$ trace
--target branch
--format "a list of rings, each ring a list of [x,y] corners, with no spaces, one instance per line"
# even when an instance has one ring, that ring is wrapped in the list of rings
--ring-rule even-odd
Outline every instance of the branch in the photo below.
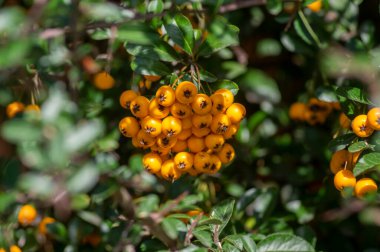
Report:
[[[261,5],[265,5],[266,4],[266,0],[247,0],[243,1],[237,1],[229,4],[223,5],[219,8],[219,13],[223,14],[224,13],[233,11],[244,8]]]
[[[192,223],[186,235],[185,240],[184,242],[185,246],[189,246],[191,242],[192,236],[193,238],[193,233],[192,233],[195,228],[197,225],[199,221],[202,217],[203,216],[203,212],[202,211]]]

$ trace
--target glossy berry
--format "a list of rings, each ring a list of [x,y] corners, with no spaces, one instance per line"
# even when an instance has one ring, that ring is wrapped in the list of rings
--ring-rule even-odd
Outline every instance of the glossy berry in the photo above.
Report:
[[[209,154],[205,152],[199,152],[195,154],[194,159],[194,167],[198,172],[202,172],[202,173],[206,172],[210,169],[211,165],[211,158]]]
[[[337,172],[334,177],[334,184],[337,190],[342,191],[344,188],[349,187],[355,187],[356,181],[356,179],[351,170],[342,170],[338,172]]]
[[[346,129],[350,129],[351,124],[351,120],[343,113],[341,113],[339,117],[339,123],[342,128]]]
[[[174,158],[174,162],[177,168],[182,171],[184,172],[189,170],[193,167],[194,159],[194,154],[187,152],[178,152]]]
[[[228,129],[223,135],[226,140],[229,139],[233,138],[236,134],[238,131],[240,127],[240,124],[231,124]]]
[[[120,95],[119,102],[122,107],[129,110],[130,109],[130,105],[131,101],[133,101],[138,95],[135,91],[131,90],[126,90]]]
[[[313,12],[319,12],[321,10],[322,6],[322,0],[317,0],[307,5],[307,8],[311,10]]]
[[[154,153],[148,153],[144,155],[142,160],[144,168],[148,171],[152,173],[157,173],[161,170],[162,162],[161,158],[158,154]]]
[[[289,109],[289,117],[293,120],[297,121],[301,121],[305,120],[305,114],[307,110],[308,109],[306,104],[301,102],[296,102],[292,104]]]
[[[185,104],[189,104],[193,102],[195,95],[197,95],[197,90],[196,85],[191,82],[187,81],[183,81],[185,82],[182,82],[176,87],[175,94],[177,100],[181,103]]]
[[[168,116],[170,112],[170,108],[168,107],[163,106],[158,103],[157,98],[155,98],[151,100],[149,106],[149,114],[150,116],[158,119],[162,119]]]
[[[139,131],[140,130],[140,126],[137,120],[133,117],[124,117],[119,123],[119,129],[122,134],[126,137],[135,137]]]
[[[221,135],[215,134],[211,134],[205,137],[205,144],[207,148],[213,151],[220,151],[223,146],[225,142],[225,140],[223,136]]]
[[[192,117],[193,116],[182,119],[182,127],[183,131],[185,129],[191,129],[193,125],[192,122]]]
[[[221,149],[218,153],[218,156],[220,160],[223,164],[226,164],[232,162],[232,161],[235,157],[235,151],[231,144],[225,143]]]
[[[115,83],[115,81],[112,76],[108,73],[104,71],[99,73],[98,73],[94,76],[93,83],[95,87],[101,90],[105,90],[109,89],[113,87]]]
[[[157,102],[161,105],[167,107],[171,106],[175,101],[175,93],[173,89],[169,86],[165,85],[166,86],[162,86],[157,90],[156,94]]]
[[[356,196],[359,197],[363,197],[365,194],[375,192],[377,191],[378,187],[376,183],[373,179],[369,178],[362,178],[356,182],[354,190]]]
[[[153,146],[155,143],[155,138],[152,137],[148,134],[142,129],[137,133],[136,138],[136,140],[139,145],[140,146],[145,149],[146,148]]]
[[[188,147],[190,151],[191,152],[195,153],[200,152],[204,150],[206,146],[205,145],[204,138],[200,138],[195,136],[191,136],[187,141]]]
[[[154,145],[150,147],[151,152],[154,153],[158,154],[159,156],[166,155],[170,152],[170,148],[165,148],[159,147],[157,143],[155,144]]]
[[[48,217],[44,217],[41,221],[38,226],[38,232],[43,235],[45,235],[49,232],[48,231],[47,225],[54,223],[56,220],[54,218]]]
[[[229,117],[225,114],[218,114],[214,116],[213,115],[212,121],[210,127],[212,132],[216,134],[224,134],[228,129],[231,124]]]
[[[141,122],[141,128],[148,134],[153,137],[156,137],[161,134],[162,123],[160,119],[152,118],[154,117],[146,116]]]
[[[13,102],[9,104],[8,104],[6,109],[6,113],[8,117],[8,118],[12,118],[17,114],[23,112],[25,108],[25,105],[23,103],[19,102]]]
[[[195,113],[199,115],[204,115],[210,113],[212,107],[212,103],[210,97],[209,97],[205,94],[196,94],[191,105],[192,108]]]
[[[170,112],[174,117],[182,119],[190,117],[192,114],[191,108],[188,105],[177,102],[176,102],[171,106],[170,111]]]
[[[171,150],[172,152],[176,153],[185,151],[187,148],[187,141],[185,140],[179,140],[177,139],[176,143],[174,145]]]
[[[216,91],[215,90],[215,94],[222,94],[224,98],[224,104],[226,108],[230,107],[233,103],[234,101],[234,97],[233,93],[230,90],[223,88],[221,89],[220,89]]]
[[[368,137],[372,134],[374,130],[370,126],[367,117],[367,115],[357,115],[352,122],[351,126],[354,133],[358,136],[363,138]]]
[[[143,118],[147,116],[149,112],[149,100],[144,96],[137,96],[135,99],[130,102],[130,109],[133,115],[140,118]]]
[[[229,118],[232,124],[236,124],[241,122],[240,121],[244,118],[246,114],[246,110],[244,106],[242,104],[238,103],[234,103],[227,109],[226,114]]]
[[[346,169],[351,169],[349,158],[350,156],[349,152],[346,150],[339,150],[333,154],[331,159],[330,162],[330,169],[333,174],[335,174],[341,170]]]
[[[177,141],[177,137],[171,137],[161,134],[157,139],[157,143],[158,147],[166,149],[170,149],[171,148],[175,145],[178,140]]]
[[[177,135],[178,140],[179,140],[183,141],[188,139],[192,134],[192,129],[190,128],[191,129],[187,129],[180,131],[182,132]]]
[[[11,247],[10,245],[10,250],[8,251],[13,252],[22,252],[22,251],[18,246],[14,245],[12,245]]]
[[[169,136],[170,137],[178,135],[182,130],[182,124],[181,120],[172,116],[169,116],[162,120],[162,131],[165,136]]]
[[[31,104],[26,106],[24,111],[40,112],[40,107],[38,105],[34,104]]]
[[[217,173],[220,169],[222,165],[222,163],[218,156],[214,154],[211,154],[210,156],[211,164],[210,169],[206,172],[209,174],[213,174]]]
[[[372,108],[367,114],[367,118],[369,126],[373,129],[376,130],[380,130],[380,108],[376,107],[377,108]]]
[[[211,113],[214,115],[220,113],[224,113],[226,110],[227,109],[225,105],[225,100],[223,95],[221,94],[212,94],[210,98],[212,102],[212,106]]]
[[[201,129],[210,127],[212,121],[212,117],[213,118],[211,114],[207,114],[203,115],[196,114],[192,116],[192,125],[196,128]]]
[[[201,128],[201,129],[194,127],[192,127],[192,134],[197,137],[204,137],[210,134],[211,131],[210,128]]]
[[[21,225],[26,226],[31,224],[36,220],[37,216],[37,212],[35,208],[31,205],[25,205],[21,207],[18,213],[18,221]]]
[[[182,173],[181,172],[176,166],[173,159],[168,159],[162,164],[161,171],[161,176],[166,180],[173,182],[178,179],[179,179]]]
[[[161,79],[161,76],[153,75],[144,75],[143,77],[147,80],[152,81],[150,82],[155,82]]]

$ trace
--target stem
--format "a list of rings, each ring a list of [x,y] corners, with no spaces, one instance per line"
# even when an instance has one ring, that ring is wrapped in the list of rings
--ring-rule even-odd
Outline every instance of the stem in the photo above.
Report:
[[[303,10],[299,10],[298,13],[302,21],[310,35],[312,37],[316,44],[317,44],[318,48],[322,48],[322,45],[318,37],[310,25],[307,19],[302,11]]]

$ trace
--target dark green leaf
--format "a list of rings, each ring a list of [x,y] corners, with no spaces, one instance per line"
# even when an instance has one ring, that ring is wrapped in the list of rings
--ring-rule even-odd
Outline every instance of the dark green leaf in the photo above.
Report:
[[[217,79],[217,77],[211,73],[203,69],[201,69],[200,72],[200,78],[202,81],[209,82],[215,82]]]
[[[99,227],[102,223],[102,219],[99,215],[94,212],[86,211],[80,211],[79,213],[78,211],[78,216],[83,220],[95,226]]]
[[[282,10],[282,6],[283,4],[281,0],[267,0],[266,5],[268,12],[272,14],[272,15],[276,15],[280,13]]]
[[[56,222],[46,225],[46,227],[50,236],[54,237],[57,240],[64,242],[67,240],[67,232],[66,228],[63,224],[58,222]]]
[[[313,39],[310,35],[310,34],[307,30],[305,26],[305,25],[300,17],[297,17],[294,22],[294,27],[296,32],[303,41],[310,45],[314,44],[313,43]]]
[[[75,194],[77,195],[73,195],[71,199],[71,208],[75,210],[80,210],[84,209],[88,207],[90,203],[90,197],[86,194]]]
[[[150,45],[155,44],[160,41],[160,37],[158,33],[145,24],[141,23],[128,23],[128,24],[120,26],[118,29],[117,34],[118,39],[122,41],[123,42],[127,42],[146,45]]]
[[[170,238],[175,240],[178,236],[178,233],[182,231],[182,232],[187,230],[185,225],[182,221],[175,218],[165,218],[162,222],[161,224],[164,231]]]
[[[157,13],[155,14],[160,13],[163,11],[164,7],[164,2],[163,4],[162,0],[153,0],[149,2],[148,7],[148,12]]]
[[[206,247],[212,247],[213,243],[212,235],[211,232],[203,230],[197,230],[197,229],[193,231],[193,234],[198,241],[203,245]]]
[[[375,166],[380,165],[380,153],[378,152],[373,152],[371,153],[365,154],[360,158],[358,162],[355,166],[353,170],[354,175],[357,176],[358,176],[370,170],[375,167]]]
[[[229,80],[220,80],[210,85],[211,89],[215,91],[219,89],[224,88],[230,90],[235,96],[238,93],[239,89],[238,85],[236,83]]]
[[[220,219],[212,218],[208,218],[206,219],[200,220],[197,225],[197,226],[208,225],[212,224],[215,225],[221,225],[223,223]]]
[[[232,215],[234,208],[235,202],[236,201],[232,199],[228,199],[221,202],[212,208],[210,215],[211,218],[213,218],[221,220],[223,222],[220,226],[219,224],[218,233],[220,234],[228,223]]]
[[[268,236],[257,244],[257,252],[280,252],[278,251],[285,252],[311,252],[315,251],[314,249],[308,242],[301,238],[291,234],[276,233]]]
[[[155,75],[162,76],[166,75],[170,73],[170,69],[164,64],[161,62],[152,60],[148,58],[141,57],[137,57],[131,62],[131,66],[132,70],[139,74],[146,75]]]
[[[245,209],[249,204],[251,204],[260,193],[260,191],[255,188],[250,188],[252,189],[247,190],[240,198],[237,203],[236,207],[237,211],[241,211]]]
[[[351,144],[353,140],[357,138],[357,136],[353,133],[349,133],[337,137],[329,142],[328,147],[331,150],[329,151],[335,152],[339,150],[345,149],[347,146]]]
[[[21,119],[14,119],[9,121],[5,122],[2,128],[2,134],[4,138],[10,142],[14,143],[30,141],[36,141],[42,138],[42,131],[41,127],[38,126],[40,125],[33,124]]]
[[[183,15],[179,14],[178,14],[173,18],[168,18],[168,21],[166,25],[165,23],[165,28],[169,36],[174,42],[176,44],[182,48],[187,54],[192,55],[194,43],[194,33],[192,25],[188,18]]]
[[[350,100],[364,104],[370,105],[372,104],[367,95],[362,88],[346,86],[342,86],[342,87],[337,88],[336,93],[338,96],[341,96]]]
[[[374,147],[374,145],[371,145],[369,144],[365,141],[360,141],[352,144],[348,147],[348,151],[353,153],[356,152],[361,151],[366,149],[370,149]]]
[[[126,49],[131,55],[136,56],[137,56],[149,59],[156,61],[158,59],[162,61],[171,62],[178,61],[179,57],[175,50],[169,45],[163,42],[159,42],[154,45],[143,45],[128,43],[125,45]]]

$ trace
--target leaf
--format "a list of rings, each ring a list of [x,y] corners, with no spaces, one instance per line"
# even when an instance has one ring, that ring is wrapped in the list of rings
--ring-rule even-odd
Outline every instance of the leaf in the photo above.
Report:
[[[175,218],[165,218],[162,222],[161,224],[164,231],[170,238],[174,240],[177,239],[179,231],[180,232],[186,232],[187,230],[185,224],[181,221]]]
[[[296,32],[303,41],[310,45],[314,44],[313,43],[313,39],[310,35],[310,34],[307,30],[303,22],[299,16],[294,20],[294,27]]]
[[[200,72],[200,78],[202,81],[209,82],[215,82],[217,79],[217,77],[211,73],[203,69],[201,69]]]
[[[66,242],[68,236],[66,227],[63,224],[59,222],[56,222],[46,225],[47,231],[48,229],[49,236],[54,237],[54,239],[58,240],[62,242]]]
[[[212,90],[216,91],[216,90],[224,88],[230,90],[235,96],[238,93],[239,89],[238,85],[236,83],[229,80],[221,80],[216,82],[209,86],[213,89]]]
[[[236,201],[232,199],[228,199],[221,202],[212,208],[210,216],[212,218],[218,219],[222,221],[222,223],[223,224],[219,225],[218,232],[220,234],[228,223],[232,215],[234,208],[235,202]],[[216,225],[211,225],[214,226]]]
[[[2,45],[0,49],[0,68],[4,68],[16,66],[20,64],[24,64],[28,62],[26,62],[27,56],[31,49],[34,41],[33,42],[32,38],[27,39],[19,38],[19,39],[10,43]]]
[[[78,152],[81,149],[87,147],[93,142],[97,139],[99,138],[103,131],[104,126],[103,125],[100,120],[92,120],[94,121],[89,121],[81,124],[71,131],[65,137],[64,142],[64,146],[66,150],[72,153]]]
[[[212,218],[208,218],[206,219],[200,220],[197,225],[197,226],[210,225],[210,224],[217,225],[221,225],[223,223],[220,219]]]
[[[174,42],[176,44],[184,50],[187,54],[192,55],[193,48],[194,44],[194,33],[192,25],[188,18],[181,14],[177,14],[172,18],[168,18],[167,24],[164,25],[168,35]]]
[[[26,120],[15,118],[17,119],[10,120],[4,123],[4,124],[1,130],[2,130],[2,136],[7,140],[12,143],[18,143],[30,141],[36,141],[42,138],[42,130],[40,126],[39,128],[39,125],[25,121]]]
[[[199,230],[197,229],[193,231],[193,234],[199,242],[203,245],[208,248],[212,247],[213,243],[213,241],[211,232],[204,230]]]
[[[348,151],[353,153],[356,152],[361,151],[366,149],[370,149],[375,147],[375,145],[371,145],[369,144],[365,141],[360,141],[352,144],[348,147]]]
[[[152,60],[148,58],[142,57],[135,57],[135,59],[131,62],[131,66],[132,70],[139,74],[146,75],[155,75],[162,76],[166,75],[170,73],[170,69],[164,64],[158,61]]]
[[[367,95],[362,88],[347,86],[343,86],[338,88],[337,87],[336,94],[339,96],[341,96],[350,100],[364,104],[370,105],[374,104],[368,99]]]
[[[267,0],[266,5],[266,7],[269,13],[273,15],[275,15],[279,14],[282,10],[282,6],[283,4],[281,0]]]
[[[143,58],[151,59],[157,61],[157,59],[167,62],[172,62],[176,61],[180,58],[179,57],[175,50],[169,45],[163,42],[159,42],[154,45],[142,45],[130,43],[127,43],[125,46],[127,52],[134,56],[145,57]]]
[[[86,211],[80,211],[79,213],[78,211],[78,216],[83,220],[95,226],[99,227],[102,223],[102,219],[99,215],[94,212]]]
[[[251,216],[255,216],[258,222],[262,221],[268,217],[273,210],[276,204],[278,195],[278,189],[273,187],[269,187],[271,188],[267,188],[260,190],[260,193],[256,198],[253,203],[248,206],[246,210],[247,215]]]
[[[149,26],[143,23],[136,23],[130,22],[127,24],[123,25],[118,28],[117,34],[117,38],[123,42],[125,42],[146,45],[152,45],[157,43],[160,41],[160,37],[158,33],[150,28]]]
[[[257,190],[256,188],[252,188],[248,190],[240,197],[240,198],[237,203],[236,207],[237,211],[241,211],[245,209],[249,204],[251,204],[260,193],[260,190]]]
[[[98,180],[99,174],[99,172],[94,164],[90,163],[89,163],[80,169],[75,173],[73,175],[67,182],[67,188],[72,194],[86,192],[90,190],[94,187]]]
[[[90,203],[90,197],[86,194],[75,194],[77,195],[73,195],[71,199],[71,208],[74,210],[80,210],[84,209],[88,207]]]
[[[350,145],[353,140],[357,138],[357,136],[353,133],[349,133],[337,137],[329,142],[328,147],[331,150],[329,151],[335,152],[339,150],[345,149],[348,145]]]
[[[360,158],[358,162],[355,166],[353,170],[354,176],[358,176],[370,170],[374,167],[378,165],[380,165],[380,153],[378,152],[374,152],[366,154],[365,154]]]
[[[202,56],[207,56],[226,47],[239,44],[239,39],[238,35],[239,31],[239,28],[233,25],[229,24],[225,18],[220,16],[216,16],[211,22],[207,28],[208,32],[208,35],[205,41],[200,46],[198,54]]]
[[[239,251],[251,252],[255,252],[256,250],[256,245],[255,243],[249,235],[237,234],[233,235],[230,235],[223,238],[223,242],[228,242],[232,244],[235,247],[239,249]]]
[[[162,12],[164,8],[164,2],[163,4],[162,0],[153,0],[149,2],[147,10],[148,10],[148,12],[156,13],[157,14]]]
[[[278,251],[285,252],[312,252],[316,250],[312,247],[309,243],[303,239],[297,236],[291,234],[275,233],[268,236],[257,244],[257,252],[280,252]]]

